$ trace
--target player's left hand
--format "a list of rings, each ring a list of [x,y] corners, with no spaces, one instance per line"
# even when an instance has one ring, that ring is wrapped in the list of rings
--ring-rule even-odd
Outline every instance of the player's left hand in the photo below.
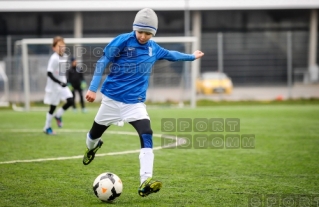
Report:
[[[204,53],[202,51],[198,50],[196,50],[193,54],[195,57],[195,59],[198,59],[204,56]]]

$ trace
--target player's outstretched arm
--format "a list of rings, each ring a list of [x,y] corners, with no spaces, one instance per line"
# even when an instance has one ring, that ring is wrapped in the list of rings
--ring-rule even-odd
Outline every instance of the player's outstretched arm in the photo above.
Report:
[[[180,53],[182,52],[168,50],[161,48],[160,47],[160,51],[158,54],[158,59],[164,59],[170,61],[192,61],[196,59],[200,58],[205,54],[197,49],[193,54]]]
[[[198,50],[196,50],[193,54],[195,57],[195,59],[198,59],[204,56],[204,53],[202,51]]]
[[[93,102],[96,98],[96,93],[92,91],[88,90],[86,94],[86,100],[89,102]]]

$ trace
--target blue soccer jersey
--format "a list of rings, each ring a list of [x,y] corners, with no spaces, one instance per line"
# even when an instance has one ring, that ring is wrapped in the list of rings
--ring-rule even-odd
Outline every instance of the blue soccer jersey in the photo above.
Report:
[[[148,86],[149,79],[154,63],[158,60],[164,59],[170,61],[191,61],[195,60],[195,56],[191,54],[186,54],[175,51],[167,50],[161,47],[154,41],[150,40],[145,44],[140,44],[136,38],[134,30],[130,33],[122,34],[113,39],[103,50],[103,55],[97,62],[93,78],[90,85],[89,90],[96,92],[98,88],[103,74],[107,66],[110,71],[101,88],[101,93],[114,100],[129,104],[144,102],[146,98],[146,93]]]

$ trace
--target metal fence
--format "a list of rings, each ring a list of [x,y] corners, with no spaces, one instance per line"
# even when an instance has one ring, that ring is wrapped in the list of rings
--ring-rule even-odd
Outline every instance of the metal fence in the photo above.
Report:
[[[201,48],[205,55],[201,60],[200,72],[215,71],[222,71],[229,75],[233,82],[235,89],[239,87],[272,87],[277,86],[284,87],[288,87],[291,81],[290,87],[304,82],[304,78],[307,74],[308,50],[308,32],[302,31],[270,31],[266,32],[245,32],[203,33],[201,40]],[[159,61],[154,67],[149,84],[148,100],[153,101],[164,101],[171,100],[173,101],[190,100],[190,86],[189,86],[191,75],[190,71],[185,71],[185,65],[181,62],[175,62]],[[17,102],[23,102],[23,78],[21,60],[19,49],[14,47],[14,42],[20,38],[19,36],[12,37],[0,40],[1,48],[7,48],[8,55],[2,58],[6,64],[6,73],[9,79],[10,101]],[[46,69],[49,56],[52,53],[51,46],[35,46],[29,47],[30,88],[32,101],[41,101],[43,98],[44,88],[46,80]],[[184,52],[187,45],[183,44],[159,44],[168,49]],[[82,61],[92,66],[97,60],[91,57],[88,59],[84,56]],[[92,76],[93,66],[85,76],[87,81],[91,80]],[[208,98],[199,95],[198,98]],[[0,83],[0,93],[4,92],[2,91]],[[104,44],[99,46],[103,48]]]

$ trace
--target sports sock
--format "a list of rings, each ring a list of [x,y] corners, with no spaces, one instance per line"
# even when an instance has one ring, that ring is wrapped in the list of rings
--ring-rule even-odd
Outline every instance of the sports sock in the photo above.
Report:
[[[64,111],[64,109],[63,108],[59,108],[56,113],[55,116],[59,118],[63,115]]]
[[[91,139],[89,133],[87,133],[86,144],[89,150],[90,150],[96,147],[98,143],[98,141],[101,139],[99,138],[95,139]]]
[[[139,160],[140,158],[140,179],[141,185],[147,178],[152,177],[153,171],[153,166],[154,158],[153,149],[151,148],[142,148],[140,151]]]
[[[46,129],[50,127],[51,127],[51,123],[53,116],[52,114],[48,113],[46,114],[45,129]]]

